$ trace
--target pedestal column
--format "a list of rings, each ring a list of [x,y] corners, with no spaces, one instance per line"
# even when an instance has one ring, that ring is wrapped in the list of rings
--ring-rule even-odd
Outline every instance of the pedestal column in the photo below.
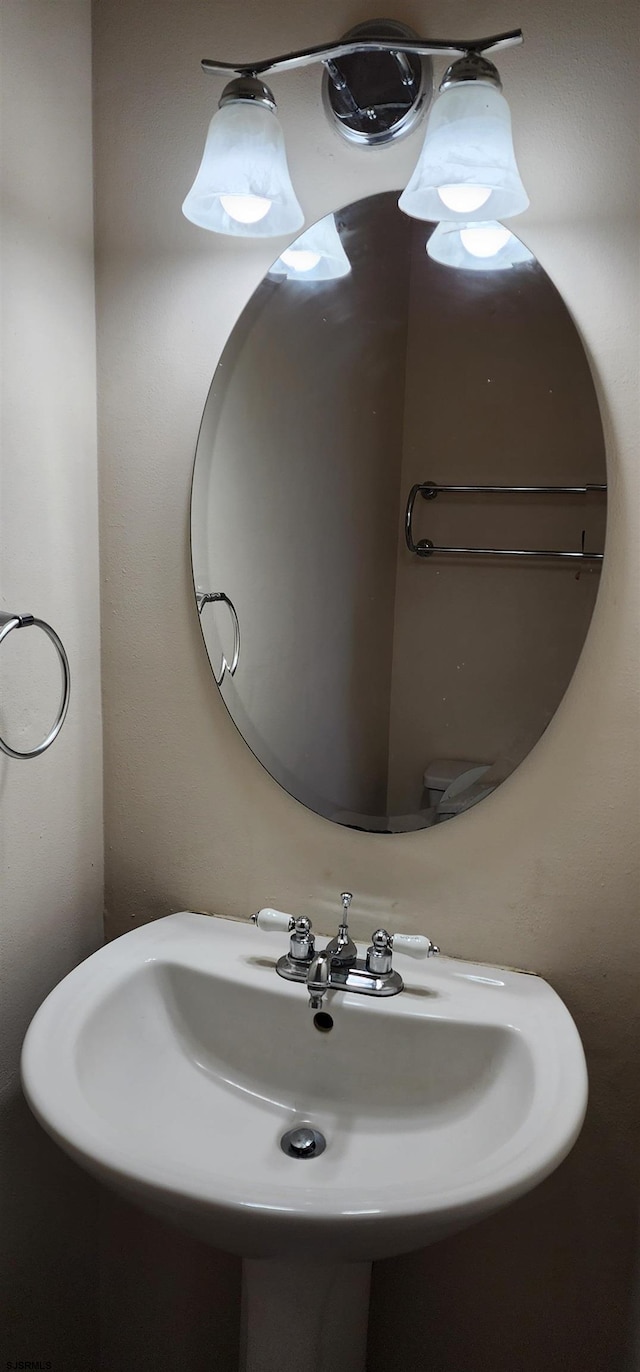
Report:
[[[245,1260],[243,1264],[240,1372],[365,1372],[371,1263],[341,1264]]]

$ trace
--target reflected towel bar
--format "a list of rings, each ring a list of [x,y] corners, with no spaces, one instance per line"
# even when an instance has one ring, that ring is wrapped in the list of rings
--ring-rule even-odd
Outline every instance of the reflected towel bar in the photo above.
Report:
[[[447,485],[432,482],[420,483],[413,488],[416,494],[421,493],[424,499],[434,499],[441,493],[464,494],[468,493],[495,494],[511,493],[516,494],[583,494],[607,492],[607,484],[591,484],[571,486],[542,485]]]
[[[436,546],[431,540],[424,538],[415,543],[413,538],[412,523],[415,501],[419,493],[426,500],[434,500],[440,493],[455,494],[513,494],[578,495],[599,494],[607,491],[606,484],[595,483],[577,486],[540,485],[534,486],[482,485],[446,485],[433,482],[417,483],[411,488],[406,508],[405,523],[405,535],[407,547],[410,552],[420,557],[443,556],[498,557],[558,560],[599,564],[603,559],[603,553],[589,553],[582,550],[505,549],[499,548]]]

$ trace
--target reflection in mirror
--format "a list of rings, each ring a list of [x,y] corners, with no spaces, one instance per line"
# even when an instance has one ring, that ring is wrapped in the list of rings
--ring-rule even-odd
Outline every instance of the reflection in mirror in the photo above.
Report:
[[[463,224],[441,221],[436,225],[427,242],[427,253],[433,260],[454,268],[469,270],[494,272],[535,260],[533,256],[521,241],[505,226],[496,222],[479,222]]]
[[[310,227],[284,251],[274,264],[269,274],[270,280],[283,275],[293,280],[322,281],[339,278],[348,274],[351,268],[336,225],[334,215],[329,215]]]
[[[218,598],[201,605],[201,627],[219,689],[238,728],[261,762],[290,794],[323,816],[354,827],[390,833],[425,828],[459,814],[490,794],[518,765],[541,736],[568,686],[585,638],[597,593],[605,530],[606,480],[602,429],[589,365],[568,311],[543,269],[513,235],[497,237],[494,270],[453,266],[427,250],[434,227],[399,213],[396,194],[385,194],[355,203],[302,235],[260,284],[234,330],[214,376],[198,440],[192,499],[192,548],[196,593]],[[343,264],[340,276],[322,268],[322,252]]]

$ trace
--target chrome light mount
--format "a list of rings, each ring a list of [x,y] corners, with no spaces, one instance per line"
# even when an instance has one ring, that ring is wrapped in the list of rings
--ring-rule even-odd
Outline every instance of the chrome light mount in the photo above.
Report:
[[[362,23],[343,35],[343,43],[371,40],[389,45],[377,51],[359,50],[340,57],[325,59],[322,86],[323,106],[330,121],[335,123],[340,134],[348,141],[357,145],[381,146],[408,135],[429,107],[433,93],[433,64],[430,57],[422,57],[393,47],[393,43],[416,39],[417,35],[408,26],[389,20]]]

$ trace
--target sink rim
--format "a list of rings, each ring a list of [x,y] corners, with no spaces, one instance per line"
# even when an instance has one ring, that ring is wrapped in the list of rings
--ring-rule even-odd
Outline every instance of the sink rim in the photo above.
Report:
[[[122,1145],[84,1096],[74,1068],[78,1034],[99,997],[144,963],[174,960],[177,947],[190,942],[198,953],[198,971],[206,970],[201,934],[211,935],[211,970],[232,980],[250,980],[264,970],[265,956],[281,954],[282,937],[262,934],[257,946],[252,925],[183,911],[143,926],[99,950],[75,969],[51,992],[33,1019],[23,1046],[22,1070],[24,1090],[35,1116],[56,1141],[89,1171],[133,1195],[153,1197],[240,1221],[247,1216],[319,1228],[346,1222],[380,1226],[400,1221],[414,1228],[440,1217],[483,1215],[524,1193],[548,1175],[570,1151],[581,1129],[587,1103],[587,1072],[580,1038],[567,1007],[547,983],[535,976],[442,957],[411,972],[412,985],[476,983],[480,993],[490,982],[502,994],[496,1005],[512,1011],[508,1019],[482,1016],[482,1020],[524,1035],[536,1072],[532,1108],[506,1142],[489,1155],[490,1166],[465,1172],[465,1181],[436,1192],[422,1187],[408,1196],[401,1185],[385,1185],[375,1193],[381,1207],[374,1215],[366,1205],[368,1191],[356,1182],[357,1205],[340,1204],[328,1178],[315,1185],[311,1176],[303,1194],[289,1191],[289,1204],[274,1203],[274,1194],[284,1186],[280,1178],[266,1174],[260,1183],[245,1178],[244,1195],[230,1194],[228,1173],[214,1172],[210,1191],[203,1195],[203,1179],[145,1157],[142,1173],[140,1154]],[[434,1005],[413,1004],[409,990],[400,997],[372,1001],[373,1013],[412,1015],[462,1020],[468,1015],[437,1013]],[[273,971],[273,993],[298,1000],[305,988],[277,979]],[[233,972],[220,968],[220,946],[215,934],[227,944],[235,964]],[[533,1044],[525,1032],[538,1017],[544,1037]],[[538,1069],[546,1048],[553,1071],[542,1078]],[[215,1185],[224,1179],[225,1194]]]

